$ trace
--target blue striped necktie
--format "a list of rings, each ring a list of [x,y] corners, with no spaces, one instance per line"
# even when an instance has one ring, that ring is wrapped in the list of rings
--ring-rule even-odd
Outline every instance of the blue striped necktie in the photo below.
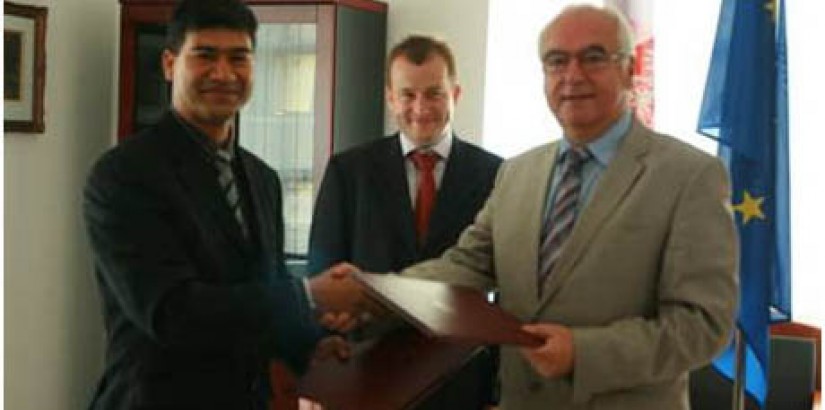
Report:
[[[571,148],[563,156],[559,168],[561,178],[556,190],[551,213],[544,222],[542,229],[542,242],[540,248],[540,261],[538,273],[538,291],[540,296],[544,282],[553,268],[562,251],[564,243],[572,231],[576,220],[576,214],[581,186],[581,172],[583,165],[592,157],[586,148]]]

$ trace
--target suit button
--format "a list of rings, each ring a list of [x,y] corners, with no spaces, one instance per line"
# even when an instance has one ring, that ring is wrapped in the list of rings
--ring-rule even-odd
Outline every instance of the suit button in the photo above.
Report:
[[[257,378],[255,378],[251,380],[249,384],[249,391],[251,392],[255,392],[257,391],[259,386],[259,382]]]
[[[536,380],[533,380],[529,382],[528,389],[529,391],[534,393],[537,392],[542,389],[543,385],[544,384],[540,381]]]

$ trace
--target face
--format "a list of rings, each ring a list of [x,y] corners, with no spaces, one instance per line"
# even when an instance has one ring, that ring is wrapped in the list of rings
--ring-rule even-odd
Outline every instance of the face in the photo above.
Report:
[[[415,65],[402,55],[391,62],[389,85],[385,89],[387,103],[401,131],[411,139],[417,146],[428,145],[436,143],[452,117],[456,102],[460,95],[460,87],[449,78],[447,63],[439,55],[432,55],[420,65]]]
[[[585,10],[563,15],[544,32],[541,40],[540,51],[544,69],[545,93],[549,107],[568,136],[584,143],[589,142],[607,129],[627,108],[627,96],[632,84],[632,65],[628,56],[614,54],[620,49],[617,24],[600,13]],[[570,57],[562,70],[553,67],[561,55]],[[609,58],[598,63],[598,53]]]
[[[167,49],[162,58],[165,78],[172,83],[172,103],[177,112],[186,120],[211,134],[208,130],[228,126],[240,108],[249,98],[252,86],[253,56],[251,39],[246,32],[221,29],[209,29],[188,32],[185,39],[177,54]]]

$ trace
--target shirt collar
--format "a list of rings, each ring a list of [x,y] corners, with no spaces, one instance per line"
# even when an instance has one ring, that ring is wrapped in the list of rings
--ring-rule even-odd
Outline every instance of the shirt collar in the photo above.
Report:
[[[427,149],[436,153],[443,159],[447,159],[451,150],[452,140],[452,132],[449,123],[444,129],[437,142],[428,146],[421,147],[417,147],[407,135],[402,132],[400,134],[400,139],[403,157],[406,157],[413,151],[420,148]]]
[[[217,146],[211,138],[194,126],[187,122],[177,111],[172,110],[174,116],[186,131],[188,136],[193,139],[209,158],[214,160],[219,156],[231,162],[235,154],[235,140],[234,127],[230,129],[230,134],[226,146],[222,147]]]
[[[588,150],[592,155],[594,159],[606,167],[615,155],[621,142],[630,129],[632,117],[631,111],[626,111],[601,135],[586,145]],[[571,145],[566,137],[561,140],[559,151],[560,156],[570,149]]]

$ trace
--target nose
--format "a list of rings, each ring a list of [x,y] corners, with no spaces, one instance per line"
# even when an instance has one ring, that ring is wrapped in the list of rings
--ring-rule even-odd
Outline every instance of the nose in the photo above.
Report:
[[[217,80],[223,80],[225,81],[234,79],[235,75],[235,72],[231,63],[228,56],[219,56],[216,60],[210,72],[210,78]]]
[[[582,80],[585,74],[585,72],[580,63],[580,60],[577,58],[572,58],[567,65],[561,76],[566,82],[576,82]]]
[[[411,103],[411,107],[414,113],[419,114],[426,112],[428,108],[427,104],[426,99],[423,95],[417,95]]]

